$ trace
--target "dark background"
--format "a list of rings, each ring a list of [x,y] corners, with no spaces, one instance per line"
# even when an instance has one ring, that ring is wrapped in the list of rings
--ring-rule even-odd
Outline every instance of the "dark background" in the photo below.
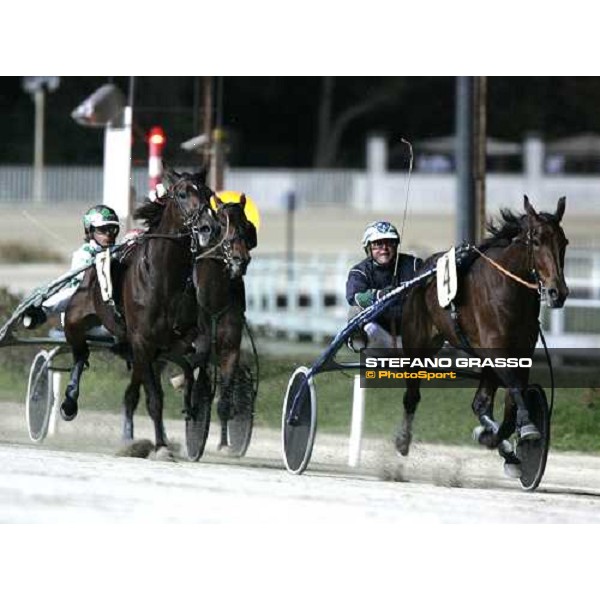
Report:
[[[228,158],[230,165],[244,167],[287,167],[364,168],[365,140],[370,132],[382,132],[390,141],[390,168],[406,168],[405,157],[395,156],[402,136],[412,141],[451,134],[454,130],[455,82],[454,77],[224,77],[221,112],[230,150]],[[600,77],[489,77],[487,81],[488,135],[520,143],[527,132],[536,131],[548,140],[589,131],[600,132]],[[167,133],[166,159],[191,164],[200,158],[179,150],[180,143],[202,132],[202,77],[135,77],[133,161],[142,165],[147,161],[146,133],[152,125],[161,125]],[[129,87],[129,77],[62,77],[57,91],[47,94],[46,107],[45,164],[100,165],[103,151],[103,131],[80,127],[70,117],[71,111],[96,89],[107,82],[115,83],[127,94]],[[1,127],[0,164],[31,164],[33,157],[33,134],[34,112],[32,99],[22,88],[20,77],[0,78]]]

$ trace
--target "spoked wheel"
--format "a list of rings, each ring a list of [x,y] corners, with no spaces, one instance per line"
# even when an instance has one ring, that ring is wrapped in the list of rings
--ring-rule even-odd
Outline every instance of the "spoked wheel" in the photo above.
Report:
[[[245,455],[251,440],[253,425],[255,398],[257,394],[257,384],[249,367],[240,365],[236,374],[233,391],[234,416],[227,423],[227,431],[229,452],[232,456],[241,457]]]
[[[197,398],[192,398],[192,402],[193,406],[190,412],[186,415],[185,422],[185,434],[187,455],[189,460],[196,462],[202,457],[205,448],[210,426],[212,403],[212,396],[199,394]]]
[[[317,421],[316,392],[312,378],[307,378],[308,369],[302,366],[295,371],[289,381],[283,405],[282,425],[283,458],[287,470],[294,474],[302,474],[307,467],[311,457],[316,431]],[[295,412],[294,418],[288,423],[291,412]]]
[[[45,439],[47,433],[54,400],[53,383],[50,369],[53,357],[59,349],[57,348],[49,352],[42,350],[36,355],[32,362],[29,375],[26,402],[26,418],[29,435],[32,441],[41,442]]]
[[[539,486],[545,470],[550,440],[550,426],[548,402],[543,388],[536,384],[528,386],[525,395],[525,401],[529,416],[540,432],[541,438],[535,441],[519,441],[515,452],[521,463],[522,474],[520,479],[523,489],[533,491]]]

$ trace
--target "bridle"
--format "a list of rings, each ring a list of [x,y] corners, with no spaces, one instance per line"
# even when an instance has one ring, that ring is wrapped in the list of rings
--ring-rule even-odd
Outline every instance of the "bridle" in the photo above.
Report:
[[[205,259],[209,259],[222,261],[229,272],[233,270],[235,263],[233,252],[233,244],[237,241],[242,241],[247,244],[246,237],[235,228],[232,236],[230,235],[231,225],[231,221],[225,205],[223,209],[226,220],[223,236],[215,245],[194,258],[195,262]]]
[[[546,288],[535,265],[535,253],[534,232],[533,228],[530,224],[525,233],[524,239],[519,236],[513,239],[513,242],[523,244],[527,249],[527,269],[533,280],[533,282],[526,281],[502,266],[479,250],[476,246],[471,246],[475,251],[490,264],[506,276],[521,284],[529,289],[536,290],[543,300],[546,292]]]
[[[176,233],[147,233],[143,235],[144,239],[162,238],[177,241],[190,238],[190,250],[195,259],[199,254],[200,250],[205,246],[201,240],[206,231],[204,231],[207,226],[203,218],[207,212],[216,225],[217,222],[209,202],[203,202],[198,209],[188,210],[172,186],[167,191],[157,202],[166,207],[168,202],[173,203],[179,212],[182,218],[182,227],[180,231]],[[199,194],[200,192],[195,184],[189,183]]]

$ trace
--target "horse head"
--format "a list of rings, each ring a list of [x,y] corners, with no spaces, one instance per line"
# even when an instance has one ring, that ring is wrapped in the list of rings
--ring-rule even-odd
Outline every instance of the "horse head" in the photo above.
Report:
[[[528,246],[531,259],[532,267],[545,293],[545,300],[548,308],[561,308],[564,304],[569,293],[564,276],[564,264],[566,248],[568,241],[560,224],[565,211],[566,197],[560,197],[554,214],[536,212],[526,195],[524,197],[526,242]]]
[[[246,197],[242,193],[239,203],[224,203],[215,195],[215,202],[217,209],[217,219],[223,232],[222,237],[222,246],[226,264],[232,279],[241,277],[246,274],[247,267],[251,259],[250,249],[256,246],[256,231],[253,224],[247,219],[244,209],[246,202]]]
[[[172,220],[180,225],[191,225],[197,218],[198,214],[210,206],[210,199],[213,194],[212,190],[205,184],[206,172],[194,173],[179,173],[165,165],[163,176],[163,185],[166,191],[163,202],[166,207],[166,212],[170,213]]]

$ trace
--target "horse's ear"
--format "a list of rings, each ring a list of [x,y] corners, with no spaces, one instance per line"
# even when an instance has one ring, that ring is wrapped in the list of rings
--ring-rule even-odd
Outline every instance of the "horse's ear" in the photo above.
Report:
[[[165,188],[170,188],[176,183],[177,179],[177,173],[172,169],[165,163],[163,162],[162,182]]]
[[[242,193],[240,197],[239,203],[242,208],[243,210],[246,204],[246,198],[245,194]]]
[[[197,172],[195,176],[197,181],[202,185],[206,185],[206,181],[208,172],[208,167],[206,166],[202,166],[199,172]]]
[[[555,217],[559,223],[561,221],[565,211],[566,205],[566,197],[564,196],[559,199],[557,206],[557,209],[555,213]]]
[[[527,195],[524,195],[524,207],[526,212],[529,216],[533,217],[537,216],[537,214],[535,210],[531,204]]]
[[[223,205],[223,201],[218,197],[216,193],[212,195],[213,196],[216,208],[218,209]]]

